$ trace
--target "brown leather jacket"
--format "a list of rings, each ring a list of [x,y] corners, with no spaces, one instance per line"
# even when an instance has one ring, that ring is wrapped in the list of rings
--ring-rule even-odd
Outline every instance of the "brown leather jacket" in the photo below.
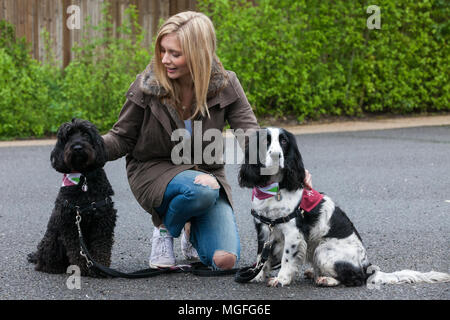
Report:
[[[108,161],[114,160],[126,155],[126,169],[131,190],[140,205],[148,212],[152,214],[153,223],[157,226],[162,223],[162,219],[153,208],[160,206],[167,185],[175,175],[185,170],[192,169],[210,173],[214,175],[224,190],[232,206],[231,189],[226,178],[223,164],[190,164],[183,164],[175,165],[171,160],[171,150],[179,142],[171,140],[171,133],[178,128],[185,128],[184,122],[179,117],[172,103],[165,98],[167,94],[164,88],[159,85],[149,65],[144,72],[138,75],[126,94],[127,99],[119,115],[118,120],[107,134],[103,136],[108,154]],[[232,129],[259,129],[256,118],[246,97],[241,85],[234,72],[224,71],[218,61],[213,66],[207,98],[207,102],[210,118],[200,116],[194,120],[202,122],[202,131],[213,128],[222,131],[227,121]],[[210,142],[203,142],[204,149]]]

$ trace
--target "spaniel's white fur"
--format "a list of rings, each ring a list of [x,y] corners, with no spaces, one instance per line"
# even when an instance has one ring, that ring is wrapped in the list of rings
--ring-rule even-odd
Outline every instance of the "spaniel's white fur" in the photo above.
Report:
[[[443,282],[450,281],[450,274],[436,272],[422,273],[410,270],[405,270],[388,274],[379,272],[371,276],[368,271],[370,264],[361,238],[352,223],[343,211],[335,205],[332,199],[325,195],[317,206],[309,212],[304,212],[303,217],[299,215],[287,222],[274,225],[271,230],[265,219],[273,220],[288,216],[297,208],[305,190],[302,185],[305,175],[302,159],[294,136],[286,130],[279,128],[268,128],[257,131],[258,146],[267,145],[267,153],[260,158],[257,164],[243,163],[239,173],[239,184],[243,187],[262,187],[275,182],[279,183],[279,198],[275,196],[264,199],[252,198],[252,212],[261,217],[254,220],[258,237],[258,248],[259,260],[265,242],[272,241],[271,252],[262,269],[252,281],[259,282],[266,281],[270,271],[281,264],[281,268],[277,276],[268,280],[270,286],[289,285],[297,276],[303,263],[308,262],[314,267],[306,272],[306,276],[313,279],[318,286],[335,286],[341,284],[348,286],[359,286],[365,284],[370,275],[370,283],[433,282]],[[247,147],[246,161],[250,158]],[[262,138],[267,144],[260,144]]]

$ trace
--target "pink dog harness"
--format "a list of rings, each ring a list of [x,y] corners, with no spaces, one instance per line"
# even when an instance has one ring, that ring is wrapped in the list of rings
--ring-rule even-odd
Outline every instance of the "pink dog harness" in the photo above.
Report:
[[[313,189],[307,190],[309,189],[303,189],[302,200],[301,198],[300,208],[308,212],[314,209],[320,202],[323,198],[323,195],[317,191]]]

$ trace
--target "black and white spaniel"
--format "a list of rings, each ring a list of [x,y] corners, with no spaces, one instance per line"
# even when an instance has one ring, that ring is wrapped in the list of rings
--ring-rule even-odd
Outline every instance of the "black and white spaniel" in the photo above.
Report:
[[[253,277],[235,281],[244,282],[251,279],[256,282],[264,282],[271,271],[281,264],[281,268],[277,276],[269,279],[268,285],[272,286],[289,285],[299,273],[301,265],[306,261],[314,267],[306,271],[305,275],[320,286],[335,286],[342,284],[349,286],[361,286],[369,279],[371,284],[411,282],[450,282],[450,274],[435,272],[422,273],[410,270],[405,270],[392,273],[377,272],[370,275],[370,263],[360,236],[352,223],[344,212],[327,196],[316,191],[303,188],[305,173],[302,159],[294,135],[281,128],[267,128],[256,131],[255,139],[247,143],[245,161],[239,171],[239,183],[241,187],[253,188],[252,201],[252,210],[258,238],[258,260]],[[259,152],[249,151],[256,144]],[[260,155],[255,161],[251,161],[255,154]]]

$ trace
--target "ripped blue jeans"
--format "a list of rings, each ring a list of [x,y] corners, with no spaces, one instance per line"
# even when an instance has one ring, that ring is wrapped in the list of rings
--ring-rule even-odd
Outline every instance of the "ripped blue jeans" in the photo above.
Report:
[[[173,237],[179,237],[186,222],[191,221],[190,241],[199,254],[201,262],[218,270],[213,261],[214,252],[221,250],[234,254],[238,262],[240,255],[240,244],[238,232],[233,210],[227,199],[225,193],[221,189],[215,189],[200,184],[194,183],[195,177],[204,173],[199,171],[191,170],[186,170],[176,175],[169,183],[166,189],[161,206],[155,209],[163,218],[164,224]]]

